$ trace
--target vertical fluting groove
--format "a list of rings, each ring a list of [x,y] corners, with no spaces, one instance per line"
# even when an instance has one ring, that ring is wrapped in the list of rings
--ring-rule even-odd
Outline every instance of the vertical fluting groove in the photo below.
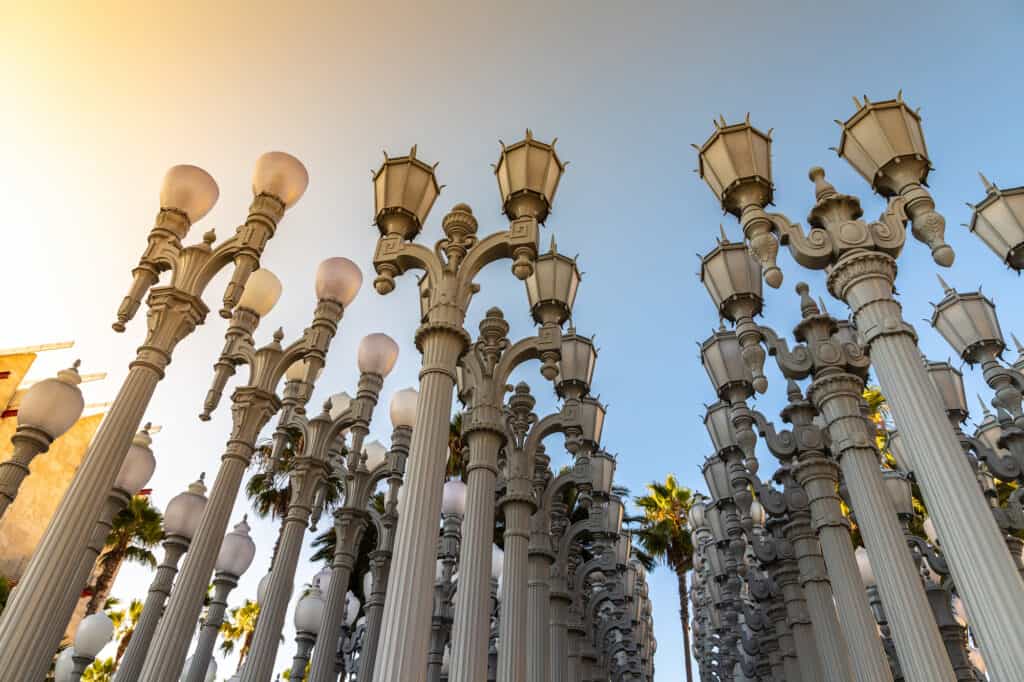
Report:
[[[529,586],[527,615],[528,627],[527,652],[527,682],[548,682],[550,673],[550,640],[549,636],[550,588],[549,584],[551,560],[546,554],[530,554],[528,561],[529,573]]]
[[[373,680],[377,682],[421,682],[425,676],[435,574],[436,549],[453,389],[453,371],[464,342],[458,335],[444,330],[428,331],[423,339],[423,368],[417,410],[417,422],[412,437],[402,505],[396,531],[395,549],[384,612],[382,633]]]
[[[490,627],[490,599],[497,457],[502,438],[495,432],[480,430],[469,434],[470,464],[467,483],[465,516],[462,526],[462,538],[459,561],[458,602],[454,614],[449,675],[450,682],[474,682],[487,679],[488,643]]]
[[[214,650],[218,634],[226,612],[228,595],[238,582],[234,577],[219,573],[214,581],[214,593],[207,610],[207,614],[201,629],[185,682],[204,682]],[[129,682],[136,678],[126,677],[124,682]]]
[[[868,554],[872,558],[879,591],[888,614],[895,644],[907,679],[924,681],[954,680],[955,676],[949,663],[941,637],[935,625],[923,586],[906,544],[893,503],[886,491],[873,450],[857,448],[846,453],[840,463]]]
[[[42,679],[48,669],[53,651],[48,633],[59,620],[61,630],[69,619],[88,573],[79,580],[79,566],[92,531],[100,516],[125,456],[161,375],[154,367],[141,364],[134,364],[89,447],[81,465],[56,511],[0,619],[0,670],[16,671],[27,680]]]
[[[550,624],[551,648],[550,652],[551,672],[551,682],[565,682],[567,677],[568,639],[568,612],[571,602],[568,595],[551,593]]]
[[[165,544],[165,554],[149,590],[140,615],[131,636],[128,646],[118,667],[115,679],[119,682],[130,682],[137,679],[143,664],[172,586],[178,563],[182,555],[187,550],[187,540],[170,541]]]
[[[332,682],[337,679],[336,658],[338,639],[346,609],[346,598],[351,572],[355,562],[355,557],[366,523],[365,513],[358,512],[354,513],[349,509],[343,509],[339,513],[335,526],[337,548],[333,559],[331,576],[327,591],[319,635],[314,646],[311,667],[307,682]]]
[[[374,567],[375,573],[370,597],[365,605],[366,617],[366,633],[358,676],[358,682],[371,682],[374,668],[381,629],[386,590],[389,579],[390,553],[382,553],[375,558],[371,553],[371,562]]]
[[[151,650],[144,665],[140,679],[146,682],[177,682],[185,661],[190,640],[196,627],[202,604],[230,518],[246,467],[246,459],[236,455],[226,455],[223,460],[184,564],[172,591],[166,612],[160,620]]]
[[[839,624],[832,591],[827,583],[810,581],[803,585],[805,599],[812,624],[812,634],[817,646],[817,652],[820,657],[826,672],[826,679],[838,682],[848,682],[852,679],[851,666],[845,638]]]
[[[309,513],[309,508],[293,504],[285,520],[285,525],[272,568],[266,592],[251,645],[251,651],[241,677],[241,682],[270,682],[287,611],[287,607],[292,595],[296,571]]]
[[[527,624],[527,604],[529,585],[528,555],[530,506],[525,502],[513,501],[505,504],[504,508],[506,529],[504,537],[504,568],[502,578],[503,597],[499,627],[500,639],[497,682],[526,682]]]

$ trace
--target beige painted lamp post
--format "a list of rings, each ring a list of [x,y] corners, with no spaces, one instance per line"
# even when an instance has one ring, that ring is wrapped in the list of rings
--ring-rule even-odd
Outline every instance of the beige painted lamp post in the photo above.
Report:
[[[200,244],[185,247],[181,243],[192,225],[211,209],[220,193],[215,182],[206,172],[193,166],[177,166],[169,170],[160,193],[161,207],[141,260],[133,272],[133,283],[118,312],[114,328],[120,332],[137,311],[148,290],[147,334],[120,390],[91,443],[82,463],[0,620],[0,669],[21,671],[29,680],[41,677],[49,659],[40,646],[42,632],[47,629],[68,591],[78,594],[73,578],[102,508],[158,382],[162,379],[175,347],[205,319],[208,309],[201,297],[207,285],[221,269],[233,265],[233,272],[222,302],[226,311],[237,305],[251,273],[258,269],[262,253],[288,206],[299,199],[309,179],[301,163],[287,154],[275,152],[263,155],[258,161],[253,182],[254,198],[247,218],[232,237],[213,248],[214,234],[208,233]],[[160,273],[171,270],[169,284],[156,287]]]
[[[864,222],[858,198],[840,193],[826,181],[822,168],[811,169],[817,201],[807,217],[811,228],[807,233],[783,215],[766,213],[772,190],[770,167],[764,163],[770,152],[770,138],[747,123],[719,127],[699,152],[701,173],[724,207],[740,219],[750,252],[762,263],[767,283],[778,286],[782,277],[775,260],[780,241],[799,264],[812,269],[827,269],[829,293],[850,305],[855,326],[865,341],[881,387],[908,449],[927,461],[916,462],[915,474],[930,512],[943,541],[955,582],[969,608],[990,671],[998,679],[1024,678],[1024,631],[1013,625],[1020,618],[1015,605],[1024,601],[1024,587],[985,500],[974,482],[974,474],[944,413],[940,397],[922,365],[913,327],[903,319],[901,309],[893,296],[897,257],[903,248],[908,222],[914,237],[928,246],[935,262],[946,267],[953,262],[953,251],[944,241],[945,224],[924,184],[930,168],[919,116],[900,98],[880,102],[856,101],[859,110],[844,123],[838,152],[889,202],[885,211],[876,221]],[[977,556],[988,556],[990,560],[978,563]]]
[[[34,457],[48,450],[52,442],[73,426],[80,416],[84,407],[84,401],[78,385],[82,380],[77,370],[79,364],[77,360],[72,367],[59,372],[56,378],[48,378],[30,387],[18,406],[17,427],[11,439],[14,448],[11,457],[0,464],[0,519],[13,501],[22,482],[29,473],[29,467]]]
[[[1024,268],[1024,186],[1004,190],[992,183],[983,175],[979,174],[987,192],[986,197],[976,205],[968,204],[973,210],[972,220],[968,226],[971,232],[975,234],[1009,267],[1019,272]]]
[[[373,285],[383,295],[395,289],[395,277],[413,268],[426,272],[419,283],[422,323],[415,337],[423,357],[419,398],[402,516],[398,524],[394,556],[385,609],[382,635],[374,677],[375,682],[419,681],[425,673],[432,608],[431,587],[435,572],[435,522],[439,515],[449,420],[457,360],[470,347],[471,340],[463,325],[467,308],[477,288],[473,278],[485,265],[498,259],[511,258],[513,274],[523,281],[532,274],[538,253],[539,226],[547,217],[563,168],[552,146],[535,140],[529,132],[526,139],[503,149],[496,170],[509,229],[477,238],[478,222],[467,204],[457,204],[441,223],[445,236],[433,250],[413,242],[440,190],[431,167],[415,158],[415,148],[407,157],[387,158],[375,176],[376,222],[382,234],[373,260],[378,276]]]
[[[280,290],[275,278],[261,281],[261,296],[254,296],[249,307],[239,304],[228,331],[224,350],[215,366],[214,379],[200,418],[207,418],[218,403],[223,388],[236,365],[249,364],[249,375],[245,384],[236,388],[232,395],[232,430],[203,516],[154,638],[154,642],[139,679],[149,682],[174,682],[182,668],[203,600],[243,477],[255,449],[257,436],[282,403],[277,394],[277,387],[287,370],[297,362],[304,362],[304,383],[312,385],[321,368],[344,311],[355,295],[361,282],[361,274],[355,264],[345,258],[331,258],[322,262],[318,268],[314,287],[317,299],[313,320],[302,336],[287,347],[282,347],[283,332],[278,329],[271,344],[255,349],[252,336],[262,314],[275,302]]]

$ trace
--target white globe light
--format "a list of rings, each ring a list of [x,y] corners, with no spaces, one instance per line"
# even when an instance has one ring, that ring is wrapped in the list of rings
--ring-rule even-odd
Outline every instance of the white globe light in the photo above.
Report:
[[[195,223],[204,217],[215,204],[219,196],[219,189],[214,179],[204,170],[195,165],[174,165],[165,174],[160,192],[160,208],[179,210],[187,215],[190,223]]]
[[[345,624],[351,627],[357,619],[360,608],[360,602],[356,596],[349,590],[346,594]]]
[[[858,547],[855,552],[855,556],[861,576],[862,580],[866,587],[873,587],[876,583],[876,581],[868,554],[864,547]]]
[[[74,643],[75,655],[86,657],[95,658],[104,647],[112,640],[114,632],[113,622],[104,612],[98,612],[86,617],[80,622],[75,634]]]
[[[71,647],[66,647],[59,654],[54,667],[54,682],[69,682],[74,665],[72,658],[75,650]]]
[[[147,430],[143,429],[135,435],[122,464],[115,482],[114,487],[133,495],[143,488],[152,476],[156,466],[156,461],[150,446],[152,440]]]
[[[187,490],[171,499],[168,503],[164,515],[164,524],[165,532],[169,535],[176,535],[191,539],[197,529],[207,502],[205,485],[202,477],[190,485]]]
[[[38,429],[55,439],[71,428],[79,418],[84,408],[84,400],[78,385],[82,381],[75,366],[59,372],[56,378],[47,378],[35,384],[28,389],[18,405],[17,426],[30,426]]]
[[[393,394],[390,405],[390,417],[394,428],[405,427],[414,428],[416,423],[418,392],[415,388],[405,388]]]
[[[451,515],[463,516],[465,511],[466,501],[466,486],[461,480],[451,480],[444,484],[442,503],[442,514],[446,516]]]
[[[363,580],[363,591],[364,597],[369,598],[372,593],[373,583],[373,576],[371,571],[367,571],[364,575]]]
[[[370,471],[372,471],[385,462],[388,452],[387,448],[378,440],[374,440],[364,446],[364,451],[367,455],[366,460],[366,468]]]
[[[268,314],[279,300],[283,288],[279,278],[266,268],[261,268],[250,274],[247,280],[237,306],[251,311],[262,317]]]
[[[254,558],[255,552],[255,545],[249,534],[251,528],[244,517],[241,522],[235,526],[233,530],[226,535],[220,549],[216,562],[216,570],[238,577],[244,574],[250,566]]]
[[[330,567],[325,566],[313,577],[313,585],[319,588],[322,595],[326,595],[328,592],[332,577],[332,571]]]
[[[308,172],[302,163],[297,159],[289,154],[282,152],[268,152],[260,156],[255,167],[252,185],[253,195],[266,194],[274,196],[281,200],[286,207],[290,207],[299,200],[306,190],[309,180]]]
[[[332,257],[321,262],[317,270],[315,282],[315,290],[318,300],[333,300],[346,307],[354,300],[361,286],[363,279],[361,271],[357,265],[349,259],[341,257]]]
[[[352,401],[352,397],[344,391],[330,396],[331,406],[329,415],[332,420],[337,418],[346,410],[347,410]]]
[[[375,374],[384,377],[390,373],[396,363],[399,352],[399,345],[389,336],[382,333],[372,333],[364,337],[359,344],[357,356],[357,364],[361,373]]]
[[[503,561],[504,557],[503,550],[496,545],[493,545],[492,550],[492,554],[491,575],[493,580],[500,580],[503,573]]]
[[[300,361],[293,362],[286,371],[285,376],[287,381],[300,381],[304,379],[307,367],[307,364],[305,360],[298,360]],[[319,379],[325,369],[322,366],[317,372],[314,381]]]
[[[296,631],[309,633],[313,635],[319,634],[320,627],[324,609],[324,600],[320,589],[314,586],[311,590],[304,595],[297,603],[294,615],[294,624]]]

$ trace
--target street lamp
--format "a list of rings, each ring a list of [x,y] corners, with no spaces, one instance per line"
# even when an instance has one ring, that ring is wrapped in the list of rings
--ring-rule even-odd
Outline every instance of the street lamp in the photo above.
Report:
[[[246,516],[224,538],[217,557],[213,582],[213,591],[190,663],[185,666],[186,675],[184,682],[204,682],[213,654],[215,644],[227,607],[227,599],[229,594],[237,585],[238,580],[250,567],[255,555],[255,544],[249,534],[250,530]],[[133,678],[125,676],[125,680],[130,682]]]
[[[968,228],[975,234],[1009,267],[1019,272],[1024,266],[1024,206],[1024,186],[1003,190],[978,173],[986,190],[986,197],[978,204],[967,204],[974,210]]]
[[[116,679],[127,681],[136,679],[142,667],[158,622],[162,615],[166,599],[170,592],[181,556],[187,551],[207,502],[204,474],[184,491],[169,501],[164,514],[164,557],[151,584],[142,610],[117,671]]]
[[[74,639],[74,651],[72,655],[73,667],[69,678],[70,682],[78,682],[86,668],[91,664],[102,649],[113,639],[114,630],[113,621],[102,611],[83,618],[79,624]]]
[[[320,587],[314,584],[311,588],[296,604],[294,615],[294,624],[296,632],[296,652],[291,670],[290,679],[298,681],[303,679],[311,651],[317,639],[324,609],[324,600]]]
[[[408,472],[409,487],[402,507],[408,512],[397,530],[394,561],[394,579],[390,581],[384,619],[389,625],[381,643],[380,660],[373,677],[376,682],[417,678],[425,668],[432,604],[430,587],[435,549],[432,529],[440,511],[445,448],[456,364],[471,343],[464,326],[467,307],[477,288],[473,280],[483,266],[498,259],[511,258],[513,275],[523,281],[532,275],[538,253],[539,225],[548,215],[563,167],[551,145],[539,143],[529,133],[525,141],[503,148],[496,170],[509,229],[478,238],[478,222],[467,204],[457,204],[441,223],[445,236],[433,250],[411,242],[418,233],[439,191],[432,168],[416,158],[414,147],[407,157],[387,158],[374,177],[376,221],[381,234],[374,257],[376,291],[384,295],[394,290],[396,277],[413,268],[426,272],[419,284],[422,320],[416,341],[424,359],[416,424],[411,451],[430,455],[412,458]]]
[[[0,519],[13,501],[22,482],[29,473],[29,467],[35,456],[48,450],[52,442],[73,426],[80,416],[84,408],[84,401],[78,385],[82,380],[77,370],[80,362],[76,361],[72,367],[58,372],[57,377],[44,379],[30,387],[18,405],[17,428],[11,439],[14,448],[10,457],[0,464]]]

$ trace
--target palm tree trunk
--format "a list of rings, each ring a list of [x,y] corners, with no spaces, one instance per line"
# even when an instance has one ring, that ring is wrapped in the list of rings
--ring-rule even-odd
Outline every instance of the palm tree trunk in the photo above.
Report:
[[[683,638],[685,669],[687,682],[693,682],[692,671],[689,616],[688,599],[688,590],[686,578],[686,570],[676,570],[680,603],[680,614]]]
[[[85,616],[91,615],[102,609],[107,598],[123,558],[123,548],[115,547],[101,559],[102,569],[93,586],[93,593],[86,607]]]

